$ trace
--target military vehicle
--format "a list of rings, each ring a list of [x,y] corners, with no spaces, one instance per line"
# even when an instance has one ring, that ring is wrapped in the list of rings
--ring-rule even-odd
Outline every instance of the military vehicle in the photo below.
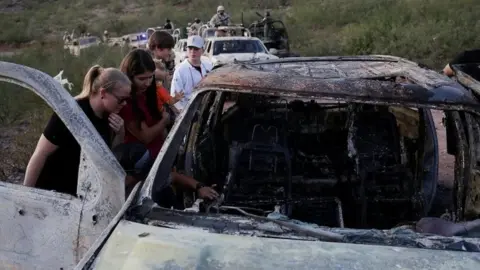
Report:
[[[277,57],[287,57],[300,56],[292,52],[291,53],[288,34],[284,23],[280,20],[271,19],[269,22],[268,36],[265,36],[265,27],[267,26],[263,19],[254,22],[249,25],[248,28],[252,36],[260,39],[265,45],[268,49],[275,49]],[[262,18],[264,17],[260,13],[256,12],[256,14]],[[242,15],[242,21],[243,19],[243,13]]]

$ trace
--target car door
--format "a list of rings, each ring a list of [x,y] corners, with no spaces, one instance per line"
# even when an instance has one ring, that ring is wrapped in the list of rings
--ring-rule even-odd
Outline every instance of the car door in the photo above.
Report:
[[[455,155],[455,180],[453,190],[453,202],[455,206],[456,212],[452,214],[452,220],[462,220],[476,218],[480,217],[480,136],[480,117],[469,112],[455,111],[450,111],[446,113],[447,141],[449,154]],[[480,97],[480,82],[470,75],[468,71],[474,71],[478,68],[478,64],[459,64],[452,65],[455,75],[453,79],[469,90],[475,95],[477,99]]]
[[[71,95],[56,81],[48,75],[37,70],[13,63],[0,62],[0,81],[9,82],[25,87],[40,96],[60,117],[82,148],[77,191],[77,197],[55,192],[0,182],[0,265],[8,269],[72,269],[107,226],[121,208],[125,200],[124,182],[125,173],[106,144]]]

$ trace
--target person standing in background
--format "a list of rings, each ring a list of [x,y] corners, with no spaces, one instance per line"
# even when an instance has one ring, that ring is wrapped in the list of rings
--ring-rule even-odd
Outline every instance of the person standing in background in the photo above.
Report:
[[[213,66],[211,62],[201,59],[203,52],[204,41],[199,35],[189,36],[187,43],[187,59],[178,65],[174,72],[171,86],[170,95],[173,97],[183,93],[184,97],[174,106],[181,112],[187,104],[194,89],[198,84],[206,75],[206,74],[212,70]]]

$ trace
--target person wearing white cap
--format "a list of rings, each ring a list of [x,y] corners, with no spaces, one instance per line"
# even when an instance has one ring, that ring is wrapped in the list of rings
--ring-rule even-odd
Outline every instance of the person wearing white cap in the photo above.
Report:
[[[193,90],[208,72],[212,70],[213,66],[211,62],[200,59],[203,53],[204,39],[197,35],[193,35],[188,38],[187,43],[187,59],[177,66],[174,72],[170,92],[171,96],[173,97],[179,93],[183,92],[184,96],[181,100],[174,105],[178,110],[182,111],[185,107],[189,100]]]

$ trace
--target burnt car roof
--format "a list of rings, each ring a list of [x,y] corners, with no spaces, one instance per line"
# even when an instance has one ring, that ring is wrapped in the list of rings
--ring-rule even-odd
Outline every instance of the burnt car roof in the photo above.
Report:
[[[398,57],[388,56],[355,56],[337,57],[331,56],[329,57],[296,57],[262,61],[254,63],[228,64],[213,70],[197,87],[198,91],[207,90],[221,90],[247,92],[254,92],[282,96],[303,96],[332,98],[346,101],[399,103],[406,105],[412,105],[419,104],[448,109],[463,109],[475,112],[480,109],[480,104],[472,93],[458,83],[441,74],[429,69],[421,67],[415,63]],[[400,83],[383,79],[390,77],[405,77],[410,82]]]

